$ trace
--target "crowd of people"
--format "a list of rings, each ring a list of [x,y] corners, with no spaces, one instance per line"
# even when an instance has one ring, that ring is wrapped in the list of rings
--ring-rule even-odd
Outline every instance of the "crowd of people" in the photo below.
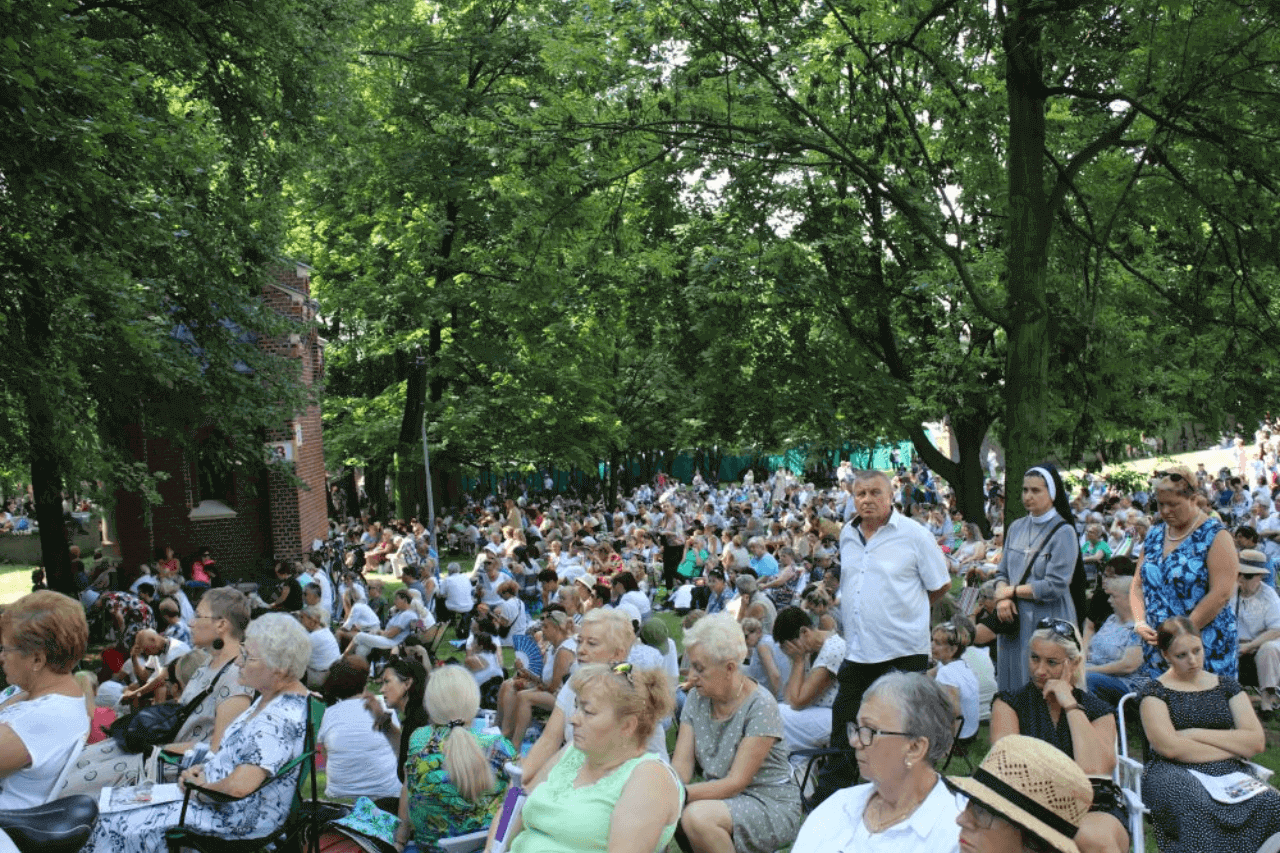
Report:
[[[503,839],[511,850],[662,850],[674,840],[686,851],[1001,850],[1128,851],[1130,811],[1114,779],[1122,702],[1148,745],[1143,793],[1160,850],[1256,849],[1280,830],[1280,793],[1263,784],[1229,803],[1220,790],[1250,773],[1280,686],[1280,606],[1274,560],[1280,522],[1256,488],[1240,512],[1240,479],[1166,465],[1131,495],[1088,481],[1074,494],[1048,462],[1021,477],[1023,516],[1004,530],[1001,492],[990,489],[986,519],[965,519],[945,485],[920,466],[887,473],[842,467],[829,488],[799,482],[786,471],[731,486],[654,484],[625,497],[610,510],[565,499],[487,498],[441,519],[435,537],[457,557],[443,564],[422,524],[335,519],[339,549],[275,564],[276,588],[254,592],[225,585],[207,550],[185,567],[168,548],[129,585],[89,582],[77,600],[37,590],[0,615],[0,656],[10,688],[0,701],[0,809],[39,804],[55,797],[170,780],[235,796],[229,804],[193,798],[185,823],[229,839],[255,837],[286,819],[293,788],[276,778],[302,750],[311,693],[327,705],[315,737],[325,757],[326,794],[393,821],[395,848],[436,852],[440,839],[491,828],[509,785],[520,784],[528,798]],[[121,714],[168,698],[190,709],[173,741],[136,753],[89,721],[96,708]],[[182,804],[163,803],[100,816],[87,849],[160,851]],[[946,760],[976,743],[985,724],[992,749],[971,776],[945,777]],[[74,678],[92,636],[107,643],[95,680]],[[799,785],[809,752],[830,746],[805,791]],[[672,619],[682,619],[683,644],[670,637]]]

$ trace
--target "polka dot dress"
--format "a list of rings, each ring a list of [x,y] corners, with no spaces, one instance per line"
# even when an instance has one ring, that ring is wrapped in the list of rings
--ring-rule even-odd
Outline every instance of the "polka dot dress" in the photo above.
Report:
[[[802,818],[799,793],[783,742],[783,725],[776,700],[758,684],[728,719],[713,720],[711,702],[695,689],[690,693],[681,720],[692,727],[695,740],[695,757],[707,781],[722,779],[728,774],[743,738],[756,736],[776,739],[750,784],[744,791],[725,801],[733,820],[733,840],[736,853],[770,853],[791,844],[799,829]]]

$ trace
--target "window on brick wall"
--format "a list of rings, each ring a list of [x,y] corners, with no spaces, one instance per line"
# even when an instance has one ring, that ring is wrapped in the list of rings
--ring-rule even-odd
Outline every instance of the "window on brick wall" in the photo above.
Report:
[[[195,504],[208,500],[216,500],[230,507],[235,503],[235,481],[233,467],[227,464],[218,451],[225,446],[225,438],[215,434],[201,443],[197,457],[197,493],[195,497]]]

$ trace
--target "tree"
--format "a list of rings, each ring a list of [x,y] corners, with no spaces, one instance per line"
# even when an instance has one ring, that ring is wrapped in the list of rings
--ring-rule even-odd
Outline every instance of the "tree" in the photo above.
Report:
[[[91,473],[118,485],[141,486],[146,473],[123,453],[123,427],[140,419],[146,429],[187,441],[197,425],[215,421],[236,440],[221,449],[226,460],[262,460],[261,429],[287,421],[302,402],[288,368],[255,345],[259,337],[287,331],[255,298],[268,267],[278,261],[281,232],[279,182],[306,115],[310,84],[323,77],[302,70],[304,57],[323,58],[321,27],[334,23],[325,4],[278,3],[254,11],[238,3],[24,3],[0,2],[6,26],[0,52],[0,288],[5,298],[0,383],[14,404],[3,409],[0,432],[14,440],[30,469],[49,585],[73,593],[60,496],[69,475]]]
[[[1212,127],[1218,118],[1256,138],[1270,126],[1277,93],[1266,57],[1275,44],[1272,21],[1229,6],[1208,13],[1153,3],[1118,5],[1074,2],[914,3],[812,6],[678,0],[669,7],[681,35],[681,59],[674,61],[670,88],[632,128],[679,144],[705,168],[719,170],[731,183],[778,187],[766,226],[775,244],[787,244],[804,234],[811,264],[833,287],[806,290],[799,300],[841,318],[848,335],[891,376],[893,387],[935,407],[943,401],[900,358],[907,342],[949,361],[964,390],[1001,389],[1000,422],[1009,470],[1020,471],[1052,452],[1075,403],[1060,375],[1076,355],[1063,330],[1083,328],[1100,336],[1111,332],[1074,316],[1081,284],[1109,304],[1128,223],[1140,217],[1136,193],[1116,193],[1085,178],[1126,158],[1135,165],[1134,182],[1165,181],[1203,224],[1214,216],[1199,172],[1226,156],[1239,182],[1272,197],[1265,172],[1247,169],[1234,142]],[[956,401],[962,458],[955,467],[914,436],[923,456],[976,501],[981,469],[976,452],[991,416],[980,403]],[[1089,279],[1055,238],[1065,224],[1100,251]],[[900,337],[891,320],[912,314],[934,316],[940,333]],[[1261,122],[1236,118],[1231,108],[1245,92],[1263,101]],[[849,309],[858,276],[878,282],[872,299]],[[1188,159],[1186,167],[1153,153],[1173,149]],[[1115,205],[1102,216],[1086,213],[1108,199]],[[1253,339],[1262,329],[1234,326],[1234,332]],[[1147,302],[1175,295],[1152,287]],[[1267,302],[1254,279],[1253,305]]]

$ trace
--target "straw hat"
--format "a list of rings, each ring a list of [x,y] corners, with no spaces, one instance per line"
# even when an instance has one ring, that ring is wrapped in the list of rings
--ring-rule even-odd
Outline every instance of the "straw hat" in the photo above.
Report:
[[[1074,839],[1082,820],[1092,804],[1093,794],[1089,779],[1071,758],[1046,742],[1026,736],[1011,735],[1003,738],[992,748],[972,777],[946,777],[945,782],[953,790],[964,794],[1010,822],[1034,834],[1064,853],[1080,853]]]
[[[1245,549],[1239,552],[1239,562],[1238,573],[1246,575],[1264,575],[1269,572],[1267,556],[1263,552],[1253,549]]]

